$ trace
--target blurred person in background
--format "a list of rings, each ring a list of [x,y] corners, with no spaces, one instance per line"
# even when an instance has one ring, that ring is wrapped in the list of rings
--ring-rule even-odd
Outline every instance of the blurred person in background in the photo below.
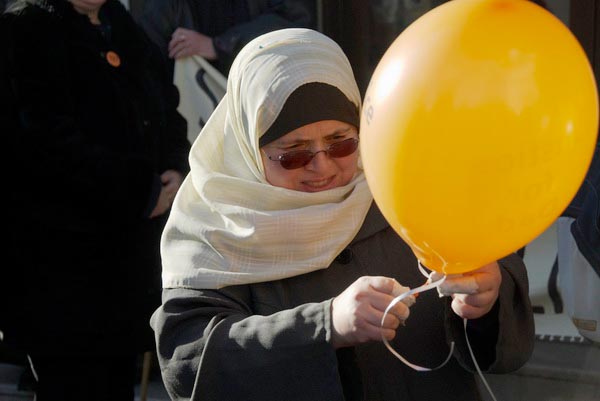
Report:
[[[169,78],[160,53],[117,0],[15,0],[0,20],[1,113],[11,170],[7,176],[11,209],[8,216],[9,247],[0,292],[0,325],[6,345],[28,354],[36,379],[36,400],[99,400],[106,401],[133,400],[137,355],[154,347],[148,321],[150,313],[160,302],[160,271],[159,237],[174,197],[188,169],[187,156],[189,150],[185,121],[177,112],[178,95]]]
[[[201,56],[210,61],[223,75],[227,76],[229,68],[236,55],[247,42],[264,33],[287,27],[313,27],[315,23],[315,2],[304,0],[212,0],[208,1],[186,0],[146,0],[139,22],[144,28],[153,42],[159,46],[163,55],[169,62],[172,76],[174,60],[195,55]]]

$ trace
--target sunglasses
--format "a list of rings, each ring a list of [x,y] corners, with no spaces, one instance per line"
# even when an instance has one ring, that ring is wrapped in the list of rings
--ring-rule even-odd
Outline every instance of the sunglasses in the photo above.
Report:
[[[282,167],[285,169],[291,170],[300,168],[308,164],[319,152],[325,152],[329,157],[336,158],[340,158],[348,156],[355,152],[358,148],[359,138],[351,138],[333,143],[326,147],[325,149],[314,152],[310,150],[301,150],[288,152],[275,157],[267,156],[271,161],[279,161]]]

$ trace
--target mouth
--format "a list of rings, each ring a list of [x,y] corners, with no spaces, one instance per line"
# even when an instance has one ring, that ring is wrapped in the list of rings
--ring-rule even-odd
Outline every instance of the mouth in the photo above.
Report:
[[[335,176],[317,180],[306,180],[302,182],[302,183],[308,192],[314,192],[326,190],[335,187],[334,180]]]

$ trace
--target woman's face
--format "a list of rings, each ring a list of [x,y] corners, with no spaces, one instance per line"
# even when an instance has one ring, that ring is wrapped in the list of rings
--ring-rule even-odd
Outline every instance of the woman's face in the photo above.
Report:
[[[330,145],[345,140],[358,138],[358,131],[353,125],[334,120],[325,120],[309,124],[299,128],[266,145],[261,148],[261,154],[265,170],[266,179],[272,185],[289,189],[306,192],[318,192],[346,185],[351,181],[357,170],[359,153],[357,149],[347,156],[335,158],[330,156],[327,152],[319,152],[304,166],[293,169],[285,169],[277,159],[281,155],[290,152],[302,150],[308,150],[315,152],[324,150]]]

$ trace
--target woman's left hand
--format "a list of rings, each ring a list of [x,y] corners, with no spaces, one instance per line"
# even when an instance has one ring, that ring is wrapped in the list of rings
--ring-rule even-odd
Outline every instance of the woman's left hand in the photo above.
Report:
[[[468,319],[476,319],[481,317],[488,313],[494,305],[499,295],[499,290],[502,279],[500,268],[497,262],[493,262],[482,267],[476,270],[458,275],[448,275],[446,279],[437,290],[443,295],[450,295],[453,299],[451,306],[453,310],[458,316]]]
[[[172,38],[168,46],[169,54],[170,58],[178,59],[188,57],[194,55],[198,55],[203,57],[208,60],[213,60],[217,59],[217,54],[212,41],[213,38],[192,30],[179,27],[172,33]]]

